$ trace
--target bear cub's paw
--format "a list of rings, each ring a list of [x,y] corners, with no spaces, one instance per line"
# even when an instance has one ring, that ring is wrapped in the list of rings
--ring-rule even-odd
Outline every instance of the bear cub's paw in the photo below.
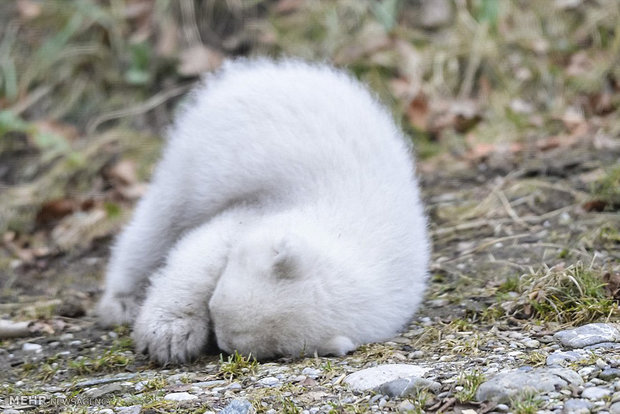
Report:
[[[134,326],[132,337],[139,352],[148,353],[151,359],[161,364],[174,363],[184,363],[193,360],[205,350],[208,340],[208,319],[204,316],[190,313],[178,312],[152,307],[147,304],[142,308]]]
[[[100,300],[97,306],[96,312],[99,318],[99,324],[104,327],[109,327],[114,325],[131,324],[133,323],[137,316],[141,300],[134,295],[128,294],[117,294],[106,292]]]

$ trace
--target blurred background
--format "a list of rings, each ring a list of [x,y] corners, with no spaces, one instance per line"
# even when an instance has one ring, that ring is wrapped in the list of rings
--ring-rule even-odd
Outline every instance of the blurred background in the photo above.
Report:
[[[292,56],[344,67],[373,88],[414,142],[437,249],[463,239],[447,230],[465,221],[486,221],[504,213],[519,224],[521,215],[538,217],[568,205],[603,214],[606,221],[620,204],[618,149],[620,129],[620,2],[616,0],[244,0],[20,0],[0,2],[0,302],[12,303],[64,296],[77,297],[78,307],[62,310],[67,316],[83,314],[97,294],[112,237],[126,221],[136,200],[143,194],[175,109],[203,73],[216,70],[225,59],[241,56]],[[553,177],[547,186],[530,184],[498,195],[494,179],[505,177]],[[613,221],[602,240],[616,250],[620,237]],[[488,185],[486,194],[456,194],[465,182],[472,186]],[[63,298],[33,316],[44,316],[74,299]],[[584,248],[593,249],[593,235]]]

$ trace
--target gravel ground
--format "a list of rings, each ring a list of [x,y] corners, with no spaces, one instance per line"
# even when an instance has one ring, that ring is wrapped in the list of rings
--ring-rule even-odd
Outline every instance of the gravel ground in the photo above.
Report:
[[[237,356],[221,356],[215,351],[190,365],[158,367],[133,351],[129,329],[101,330],[89,314],[99,292],[95,285],[85,287],[69,281],[74,290],[65,289],[58,297],[21,295],[16,303],[0,303],[3,321],[33,321],[20,326],[28,335],[3,340],[0,352],[0,405],[5,412],[148,413],[173,412],[202,413],[354,413],[377,412],[531,413],[538,412],[620,413],[620,337],[614,277],[619,274],[620,244],[602,236],[601,229],[620,229],[618,213],[590,211],[583,207],[593,196],[587,191],[591,177],[618,163],[619,151],[582,149],[548,155],[546,171],[524,162],[516,169],[507,162],[493,164],[490,160],[475,169],[458,166],[420,165],[435,244],[430,285],[426,301],[409,328],[389,342],[364,346],[343,358],[312,357],[256,363]],[[607,272],[610,294],[605,313],[545,313],[530,306],[545,289],[506,284],[517,275],[543,276],[556,269],[573,269],[581,262],[587,271]],[[100,245],[95,249],[60,258],[50,264],[46,274],[86,271],[101,276],[107,250]],[[37,285],[42,275],[30,266],[22,268],[18,285]],[[555,174],[552,165],[569,165],[578,156],[581,162],[566,174]]]

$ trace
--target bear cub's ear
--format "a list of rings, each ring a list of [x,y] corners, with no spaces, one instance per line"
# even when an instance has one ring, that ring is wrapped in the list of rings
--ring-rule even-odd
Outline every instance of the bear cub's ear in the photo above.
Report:
[[[273,271],[275,276],[280,279],[292,279],[300,277],[303,273],[303,257],[309,253],[309,250],[306,242],[296,235],[288,234],[274,244],[273,249],[274,254],[273,263]]]

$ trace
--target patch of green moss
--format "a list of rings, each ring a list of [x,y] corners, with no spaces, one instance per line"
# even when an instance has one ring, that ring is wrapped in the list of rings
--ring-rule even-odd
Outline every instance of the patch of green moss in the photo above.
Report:
[[[579,262],[567,267],[557,266],[550,268],[545,268],[525,274],[520,277],[515,291],[520,295],[513,300],[494,306],[495,309],[502,310],[507,314],[521,318],[535,318],[547,321],[576,324],[590,322],[610,315],[619,310],[616,301],[610,296],[605,288],[607,284],[601,279],[604,272],[600,269],[586,268],[583,263]]]
[[[593,184],[591,190],[592,197],[596,200],[605,203],[604,209],[608,211],[614,211],[620,209],[620,166],[616,166],[607,171],[605,176]]]

